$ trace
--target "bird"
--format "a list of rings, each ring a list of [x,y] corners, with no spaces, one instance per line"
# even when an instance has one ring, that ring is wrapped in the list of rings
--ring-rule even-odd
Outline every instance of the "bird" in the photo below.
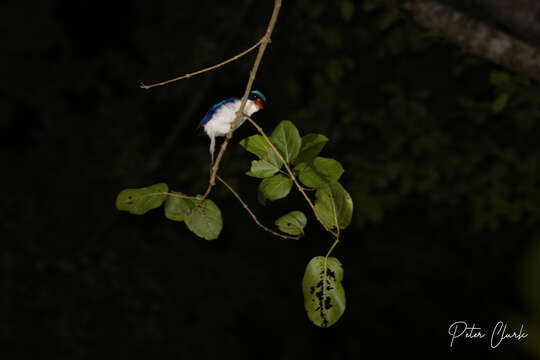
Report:
[[[199,125],[210,139],[210,145],[209,149],[211,157],[211,166],[214,162],[215,138],[225,136],[230,130],[241,104],[241,98],[233,97],[222,101],[212,106],[204,116]],[[245,122],[247,116],[251,116],[258,111],[264,108],[266,102],[266,98],[260,91],[254,90],[249,93],[244,109],[244,115],[238,121],[236,125],[235,130]]]

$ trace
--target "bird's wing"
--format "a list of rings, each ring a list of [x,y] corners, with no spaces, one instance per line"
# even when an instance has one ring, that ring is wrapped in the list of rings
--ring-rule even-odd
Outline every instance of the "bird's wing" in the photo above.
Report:
[[[199,124],[199,128],[200,127],[204,126],[207,122],[211,120],[212,117],[217,110],[219,108],[223,105],[238,100],[238,98],[237,97],[233,97],[222,101],[212,106],[208,111]]]

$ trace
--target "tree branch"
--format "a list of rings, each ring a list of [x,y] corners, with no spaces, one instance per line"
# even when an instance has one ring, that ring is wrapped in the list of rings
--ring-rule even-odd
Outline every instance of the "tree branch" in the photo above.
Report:
[[[376,6],[394,9],[401,7],[409,10],[415,21],[426,28],[438,30],[446,39],[458,46],[463,48],[472,53],[487,59],[497,64],[536,80],[540,82],[540,48],[535,47],[505,33],[497,30],[456,10],[437,1],[429,0],[373,0]]]
[[[496,20],[507,27],[521,37],[529,41],[536,46],[540,46],[540,2],[536,0],[477,0],[475,1]]]
[[[447,6],[435,1],[426,1],[406,0],[402,5],[411,12],[415,20],[420,24],[430,29],[436,29],[451,42],[475,54],[486,58],[497,64],[504,66],[514,71],[540,81],[540,50],[508,35],[483,24]]]
[[[253,66],[251,70],[247,85],[238,111],[224,142],[223,142],[215,162],[212,168],[208,187],[202,199],[206,199],[212,189],[215,185],[215,181],[221,160],[239,120],[244,114],[244,108],[246,104],[249,93],[251,89],[264,53],[267,46],[271,41],[271,35],[275,26],[281,6],[281,0],[275,0],[273,12],[265,34],[261,40],[259,50]]]
[[[264,230],[271,233],[276,236],[286,239],[291,239],[296,240],[300,239],[300,236],[291,236],[278,233],[267,227],[261,223],[247,205],[241,198],[237,192],[226,182],[218,175],[216,175],[216,178],[228,188],[231,192],[238,200],[244,208],[250,215],[257,225],[261,227]]]

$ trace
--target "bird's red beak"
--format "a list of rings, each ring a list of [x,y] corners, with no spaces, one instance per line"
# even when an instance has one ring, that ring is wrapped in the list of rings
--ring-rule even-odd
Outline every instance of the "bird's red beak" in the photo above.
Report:
[[[260,109],[264,109],[264,105],[262,101],[260,100],[262,99],[256,99],[255,103],[257,107],[258,106]]]

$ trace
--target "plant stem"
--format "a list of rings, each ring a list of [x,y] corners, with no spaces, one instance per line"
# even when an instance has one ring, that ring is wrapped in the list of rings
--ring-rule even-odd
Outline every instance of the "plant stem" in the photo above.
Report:
[[[326,266],[326,261],[332,252],[335,247],[340,241],[337,237],[327,253],[325,257],[325,264]]]
[[[264,230],[271,233],[276,236],[286,239],[291,239],[296,240],[300,239],[300,236],[291,236],[278,233],[269,228],[264,225],[257,219],[256,215],[252,212],[248,206],[241,198],[237,192],[226,182],[218,175],[216,175],[216,178],[228,188],[231,192],[238,200],[250,215],[257,225],[261,227]]]

